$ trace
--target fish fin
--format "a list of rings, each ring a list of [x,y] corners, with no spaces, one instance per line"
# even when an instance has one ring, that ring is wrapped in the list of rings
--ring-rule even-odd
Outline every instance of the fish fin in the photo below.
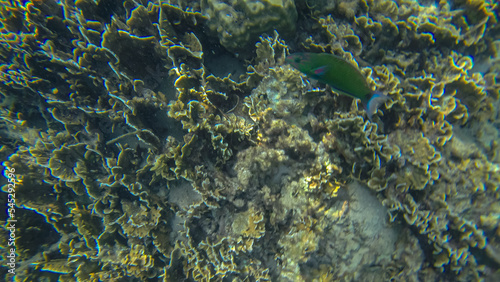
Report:
[[[327,66],[325,65],[326,66],[322,66],[312,70],[314,75],[319,76],[321,76],[325,74],[327,70]]]
[[[372,120],[372,116],[376,113],[379,107],[388,100],[390,99],[389,97],[380,93],[375,93],[365,105],[365,106],[369,119]]]

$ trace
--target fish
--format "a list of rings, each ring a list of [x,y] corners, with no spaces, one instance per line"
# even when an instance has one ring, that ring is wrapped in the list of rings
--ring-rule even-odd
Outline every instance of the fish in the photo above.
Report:
[[[374,93],[368,85],[366,79],[359,69],[341,57],[327,53],[313,53],[303,52],[301,53],[293,53],[286,57],[285,61],[295,68],[309,77],[329,85],[340,93],[355,98],[360,99],[367,113],[368,118],[372,120],[373,115],[377,112],[378,108],[390,98],[380,93]]]

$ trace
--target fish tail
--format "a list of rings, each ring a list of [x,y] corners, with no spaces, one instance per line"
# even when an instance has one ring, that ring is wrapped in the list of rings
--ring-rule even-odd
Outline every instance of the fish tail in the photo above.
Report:
[[[380,93],[376,93],[372,95],[372,97],[367,101],[369,102],[364,103],[367,114],[370,120],[372,120],[372,116],[376,113],[379,107],[388,100],[389,100],[389,97]]]

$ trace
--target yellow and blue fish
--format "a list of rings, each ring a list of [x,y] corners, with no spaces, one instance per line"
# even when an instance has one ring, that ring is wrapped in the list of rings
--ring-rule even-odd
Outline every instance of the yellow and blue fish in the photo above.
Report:
[[[332,54],[324,53],[295,53],[287,56],[286,61],[295,68],[308,76],[321,82],[329,85],[340,93],[356,98],[360,99],[365,108],[367,114],[370,119],[376,113],[379,106],[390,98],[382,94],[372,92],[365,78],[358,68],[341,58]]]

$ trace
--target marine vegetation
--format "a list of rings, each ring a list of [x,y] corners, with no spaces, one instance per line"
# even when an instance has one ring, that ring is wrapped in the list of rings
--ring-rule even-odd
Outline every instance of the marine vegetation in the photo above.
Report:
[[[3,263],[0,268],[1,281],[494,281],[500,280],[500,74],[500,33],[498,1],[484,0],[423,1],[409,0],[288,0],[204,1],[85,0],[0,0],[0,158],[3,168],[1,203],[11,211],[0,219],[1,261],[15,260],[15,268]],[[327,59],[308,71],[294,59],[314,54]],[[347,76],[348,85],[334,80]]]

